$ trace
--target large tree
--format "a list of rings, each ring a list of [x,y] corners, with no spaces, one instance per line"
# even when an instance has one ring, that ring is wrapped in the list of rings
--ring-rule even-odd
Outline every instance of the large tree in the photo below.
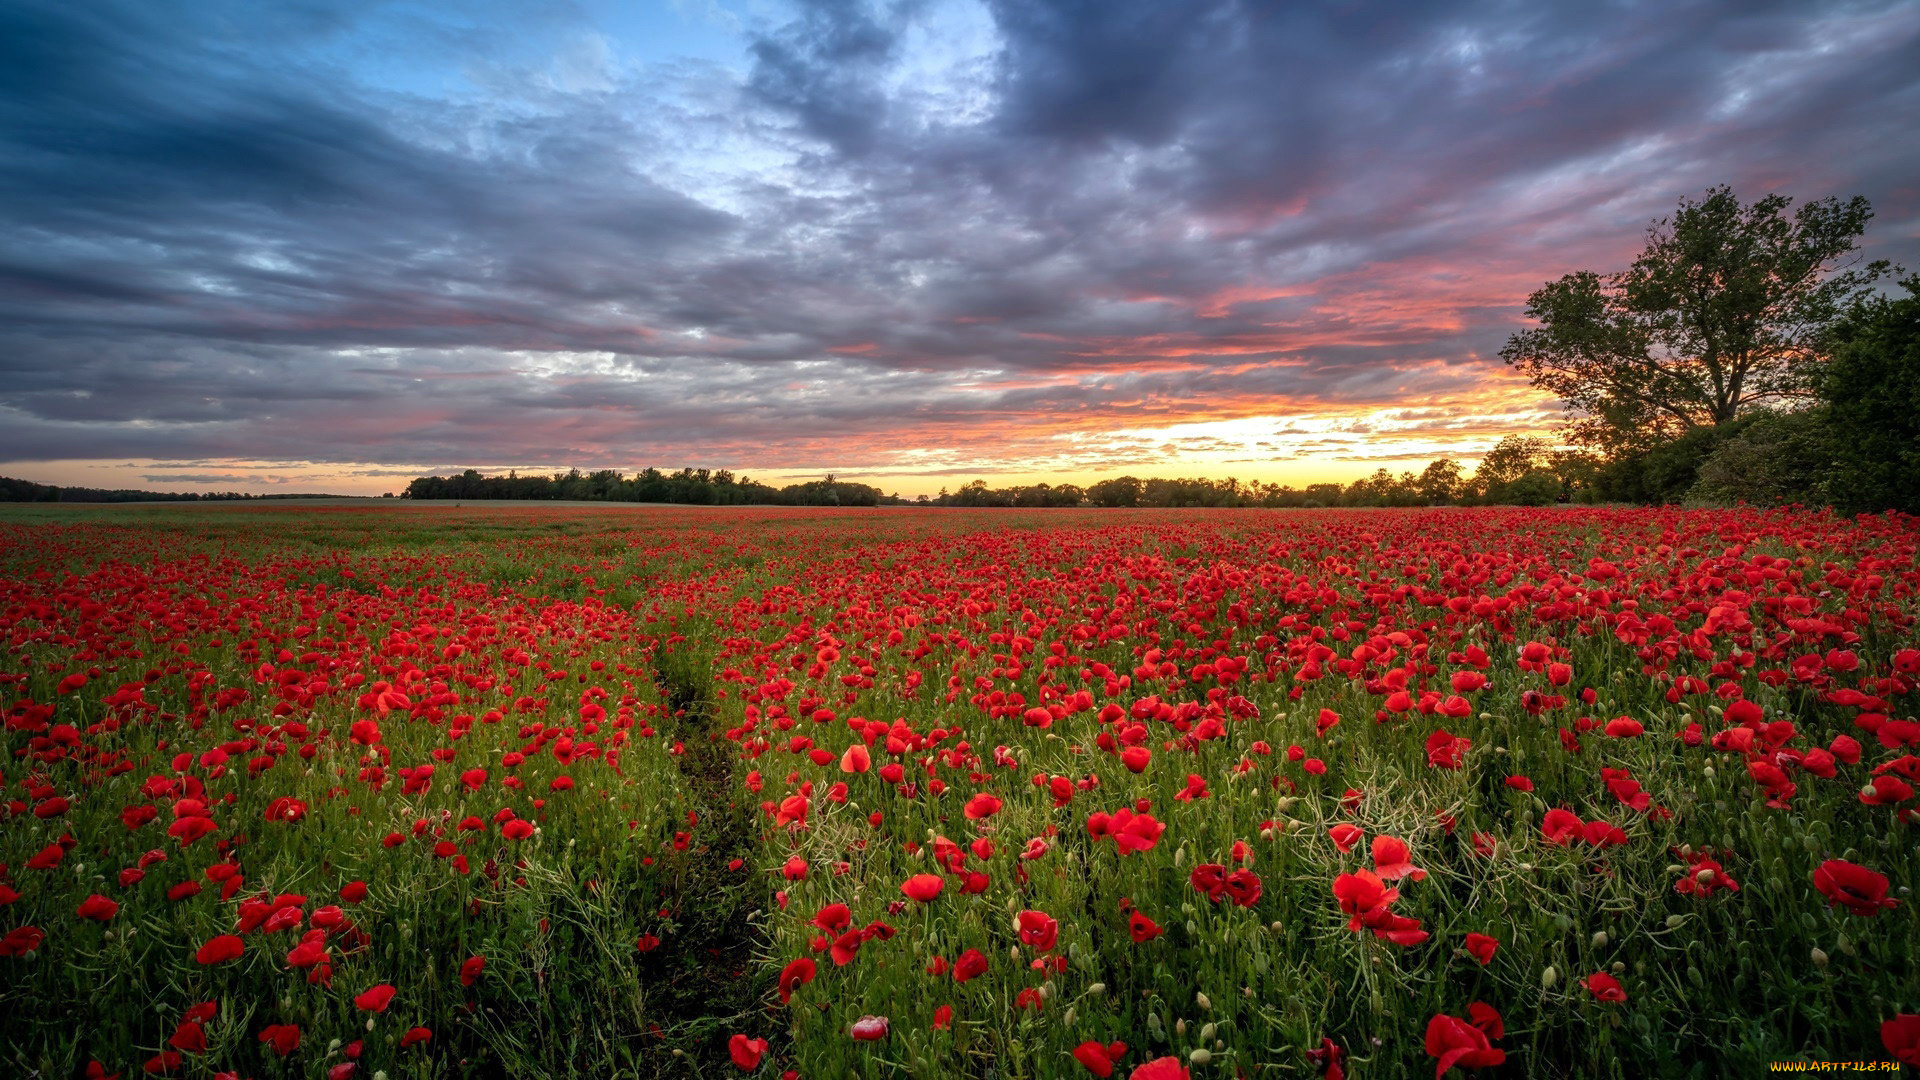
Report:
[[[1511,336],[1501,358],[1567,404],[1572,442],[1608,451],[1641,450],[1694,430],[1724,423],[1763,403],[1811,397],[1825,331],[1889,266],[1884,260],[1862,265],[1857,244],[1872,213],[1866,198],[1826,199],[1803,204],[1788,217],[1789,198],[1770,194],[1746,206],[1724,185],[1697,201],[1682,198],[1677,213],[1650,226],[1646,248],[1627,270],[1605,275],[1587,271],[1569,274],[1529,295],[1526,315],[1540,324]]]

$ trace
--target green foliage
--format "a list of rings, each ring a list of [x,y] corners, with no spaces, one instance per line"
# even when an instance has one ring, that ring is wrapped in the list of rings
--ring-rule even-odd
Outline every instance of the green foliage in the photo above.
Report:
[[[1821,408],[1757,416],[1736,435],[1722,440],[1696,470],[1697,479],[1687,496],[1688,501],[1725,505],[1743,502],[1759,505],[1823,503],[1833,455],[1827,411]]]
[[[1561,481],[1552,473],[1542,469],[1536,469],[1498,487],[1494,501],[1505,504],[1524,506],[1543,506],[1556,502],[1561,493]]]
[[[690,505],[760,505],[873,506],[888,500],[873,486],[827,478],[777,489],[725,470],[684,468],[671,474],[651,467],[629,478],[612,469],[583,474],[576,468],[562,475],[520,477],[517,472],[489,477],[472,468],[450,477],[431,476],[414,479],[404,493],[407,498],[446,500],[554,500],[670,503]]]
[[[1646,249],[1627,270],[1604,276],[1587,270],[1567,275],[1530,294],[1526,314],[1541,325],[1513,335],[1500,353],[1505,361],[1566,403],[1574,442],[1619,455],[1645,451],[1697,429],[1730,422],[1762,402],[1810,398],[1826,329],[1890,267],[1882,261],[1857,267],[1852,257],[1872,211],[1864,198],[1807,202],[1787,217],[1788,198],[1770,194],[1746,206],[1725,186],[1712,189],[1701,200],[1682,199],[1677,214],[1650,227]]]
[[[1832,358],[1819,384],[1832,426],[1833,464],[1829,487],[1835,506],[1850,513],[1890,508],[1920,514],[1920,276],[1911,276],[1900,282],[1908,295],[1898,299],[1878,298],[1862,303],[1834,330]]]

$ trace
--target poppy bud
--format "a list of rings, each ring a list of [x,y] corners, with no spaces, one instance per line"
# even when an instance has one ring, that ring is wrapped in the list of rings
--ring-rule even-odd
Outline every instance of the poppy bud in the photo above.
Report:
[[[1088,985],[1085,992],[1090,995],[1103,995],[1106,991],[1106,984],[1099,982]]]
[[[1187,1026],[1185,1019],[1182,1018],[1175,1021],[1175,1035],[1182,1037],[1186,1034]]]
[[[1196,1001],[1200,1008],[1206,1011],[1211,1011],[1212,1006],[1210,1000],[1204,992],[1196,992]],[[1205,1037],[1211,1037],[1210,1035]]]
[[[1605,930],[1595,932],[1592,936],[1591,941],[1592,947],[1597,948],[1601,948],[1605,947],[1609,940],[1609,936]]]
[[[1544,989],[1552,989],[1557,982],[1558,974],[1556,970],[1553,966],[1549,965],[1543,971],[1541,977],[1541,983]]]
[[[1210,1063],[1212,1055],[1210,1051],[1204,1048],[1197,1048],[1190,1053],[1189,1058],[1190,1062],[1197,1066],[1203,1066]]]
[[[1818,947],[1811,948],[1810,958],[1813,964],[1818,968],[1824,969],[1829,965],[1829,958],[1828,954]]]
[[[1666,925],[1668,929],[1676,929],[1685,923],[1685,916],[1678,914],[1672,914],[1666,920]]]
[[[1213,1022],[1209,1022],[1200,1029],[1199,1038],[1201,1042],[1209,1042],[1213,1041],[1216,1031],[1216,1026]]]

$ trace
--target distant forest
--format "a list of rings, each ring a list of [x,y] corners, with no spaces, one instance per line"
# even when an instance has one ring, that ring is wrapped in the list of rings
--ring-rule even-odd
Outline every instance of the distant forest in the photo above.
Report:
[[[1038,483],[995,488],[978,479],[951,491],[909,499],[829,475],[820,480],[776,488],[723,469],[685,468],[670,473],[652,467],[630,476],[611,470],[534,475],[484,475],[474,468],[453,476],[415,478],[402,495],[412,499],[604,501],[714,505],[1033,507],[1274,507],[1482,505],[1544,505],[1557,502],[1638,501],[1637,477],[1609,477],[1598,458],[1579,451],[1556,450],[1547,440],[1515,436],[1502,440],[1471,474],[1452,458],[1434,461],[1419,472],[1381,470],[1348,484],[1324,483],[1298,487],[1233,479],[1116,477],[1088,485]]]
[[[9,477],[0,477],[0,502],[81,503],[112,503],[157,501],[176,502],[204,502],[247,501],[261,499],[312,499],[335,498],[340,496],[322,493],[274,493],[257,495],[237,492],[163,492],[132,489],[104,489],[85,487],[46,485]]]

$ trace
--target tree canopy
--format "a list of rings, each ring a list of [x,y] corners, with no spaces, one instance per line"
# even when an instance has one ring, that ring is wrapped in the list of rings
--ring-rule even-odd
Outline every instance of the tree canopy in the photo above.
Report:
[[[1765,403],[1810,398],[1818,389],[1815,371],[1831,326],[1890,268],[1883,260],[1862,265],[1856,247],[1873,212],[1864,197],[1808,201],[1788,216],[1789,198],[1771,194],[1745,206],[1723,185],[1698,200],[1681,199],[1677,213],[1650,226],[1646,248],[1628,269],[1610,274],[1582,271],[1568,274],[1529,295],[1526,314],[1540,324],[1512,335],[1501,352],[1502,359],[1566,403],[1574,443],[1610,452],[1643,450],[1700,428],[1724,424]]]

